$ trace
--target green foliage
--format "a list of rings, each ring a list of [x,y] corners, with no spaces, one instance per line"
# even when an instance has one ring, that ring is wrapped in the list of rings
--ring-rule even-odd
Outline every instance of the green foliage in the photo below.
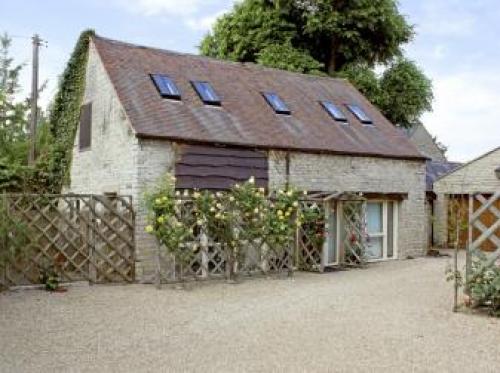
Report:
[[[71,157],[74,140],[79,121],[80,109],[82,103],[85,86],[86,65],[87,63],[90,38],[95,34],[92,29],[82,32],[60,81],[59,88],[50,111],[49,122],[49,131],[54,143],[47,160],[45,162],[46,168],[44,172],[51,175],[50,186],[53,192],[58,192],[62,188],[63,184],[69,182],[69,170],[71,162]]]
[[[212,32],[205,37],[200,46],[202,54],[222,59],[246,62],[254,62],[258,58],[258,54],[267,47],[279,44],[287,44],[297,33],[295,25],[282,17],[280,13],[266,0],[247,0],[236,4],[232,12],[225,14],[217,20]]]
[[[432,110],[432,102],[433,98],[432,87],[432,83],[418,67],[414,62],[403,58],[398,58],[390,64],[379,78],[374,71],[366,65],[350,65],[336,75],[346,78],[354,85],[374,104],[379,107],[383,114],[393,123],[407,128],[416,123],[423,112]]]
[[[491,314],[500,317],[500,266],[494,263],[490,263],[489,259],[483,252],[477,251],[473,257],[471,275],[466,284],[467,288],[469,289],[472,300],[478,305],[489,307]]]
[[[27,167],[27,157],[29,146],[27,131],[29,113],[30,107],[28,98],[22,101],[16,101],[16,96],[19,92],[19,75],[24,65],[13,66],[13,60],[10,56],[11,40],[6,33],[0,37],[0,191],[20,192],[25,191],[44,191],[48,189],[49,179],[46,167],[48,154],[51,148],[51,138],[48,128],[47,119],[42,110],[40,111],[36,143],[37,154],[39,158],[37,164],[33,167]]]
[[[433,95],[431,82],[418,67],[415,63],[406,59],[399,59],[392,63],[389,67],[383,74],[380,80],[380,88],[382,95],[378,103],[381,110],[392,123],[398,124],[404,127],[411,127],[419,118],[423,112],[432,110],[432,105]]]
[[[293,47],[289,44],[277,44],[266,47],[258,53],[257,63],[265,66],[301,73],[305,73],[319,75],[327,75],[323,72],[324,65],[312,58],[306,50],[300,50]]]
[[[5,198],[0,194],[0,273],[3,271],[8,263],[14,260],[19,260],[25,258],[28,254],[32,247],[30,238],[32,233],[27,225],[23,221],[8,213],[8,211]],[[0,288],[3,286],[0,282]]]
[[[377,63],[387,63],[394,57],[402,54],[402,45],[410,41],[413,36],[413,28],[399,12],[396,1],[392,0],[362,0],[348,1],[312,0],[301,2],[290,0],[284,7],[299,12],[302,16],[304,35],[313,43],[311,47],[316,53],[310,52],[316,59],[325,63],[327,71],[331,74],[352,63],[365,63],[371,66]]]
[[[385,116],[395,124],[407,127],[412,125],[424,112],[431,109],[432,95],[431,83],[414,63],[403,58],[403,45],[411,40],[414,34],[413,28],[399,11],[395,0],[365,0],[343,1],[321,0],[244,0],[217,21],[212,30],[202,41],[200,48],[202,54],[218,58],[244,62],[256,62],[263,65],[297,72],[316,74],[320,73],[348,78],[373,103],[379,107]],[[375,64],[388,67],[380,78],[373,70]]]
[[[353,64],[345,67],[343,70],[336,74],[336,76],[347,79],[374,104],[379,106],[382,96],[382,91],[380,85],[379,78],[374,71],[366,65],[358,64]]]
[[[314,203],[306,208],[302,208],[302,222],[301,222],[303,231],[312,247],[317,249],[317,250],[321,251],[324,243],[326,239],[327,232],[325,229],[325,213],[324,208],[315,203]]]
[[[192,193],[175,191],[175,179],[168,175],[146,198],[150,224],[145,230],[154,235],[167,251],[184,264],[188,263],[200,247],[187,243],[195,241],[200,232],[204,232],[214,241],[220,243],[228,259],[231,278],[234,261],[244,258],[249,242],[256,246],[266,244],[272,247],[275,253],[285,249],[294,238],[297,226],[301,221],[301,211],[299,207],[299,192],[293,189],[279,192],[272,198],[266,196],[264,188],[257,188],[253,178],[241,185],[237,185],[225,192],[196,191]]]
[[[58,264],[51,259],[45,258],[45,260],[42,260],[39,266],[39,277],[40,283],[45,286],[45,290],[50,291],[57,291],[60,287],[60,282],[61,280],[59,275]]]

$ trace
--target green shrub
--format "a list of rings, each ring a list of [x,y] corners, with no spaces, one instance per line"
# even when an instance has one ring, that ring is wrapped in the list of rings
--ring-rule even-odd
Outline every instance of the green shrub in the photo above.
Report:
[[[297,226],[303,220],[299,202],[300,193],[296,190],[279,191],[272,197],[266,196],[264,188],[258,188],[253,177],[243,184],[237,184],[229,190],[216,192],[206,191],[175,191],[175,178],[167,176],[146,198],[149,215],[149,224],[145,230],[154,235],[167,251],[183,264],[189,263],[199,248],[195,244],[188,247],[186,243],[196,241],[200,232],[204,231],[212,240],[219,243],[226,254],[229,265],[231,278],[234,263],[245,257],[249,243],[256,246],[267,244],[279,255],[293,242]]]
[[[478,252],[473,255],[471,275],[466,284],[467,287],[470,291],[470,295],[473,301],[478,305],[488,307],[493,315],[500,317],[500,266],[494,263],[489,263],[490,261],[486,255],[482,252]]]

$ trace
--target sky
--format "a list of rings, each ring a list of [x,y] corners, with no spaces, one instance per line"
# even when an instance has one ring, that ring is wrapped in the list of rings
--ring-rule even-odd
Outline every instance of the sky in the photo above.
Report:
[[[416,28],[416,38],[405,47],[406,54],[418,64],[433,82],[434,96],[433,111],[425,114],[422,119],[429,131],[448,147],[448,158],[455,161],[468,161],[500,145],[500,26],[500,2],[496,0],[400,0],[400,10]],[[144,45],[191,53],[198,53],[197,45],[219,15],[231,9],[234,0],[14,0],[0,0],[0,32],[6,32],[13,36],[12,54],[17,63],[27,63],[22,75],[23,96],[29,96],[31,52],[31,36],[37,32],[47,43],[40,51],[40,79],[47,82],[47,89],[42,93],[41,102],[46,106],[55,94],[58,80],[81,31],[91,28],[102,36]]]

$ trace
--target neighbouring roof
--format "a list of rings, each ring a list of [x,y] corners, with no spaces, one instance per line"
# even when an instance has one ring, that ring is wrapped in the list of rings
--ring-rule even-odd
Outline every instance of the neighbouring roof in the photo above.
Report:
[[[456,162],[449,162],[431,161],[427,161],[426,166],[426,183],[427,191],[432,191],[434,182],[439,178],[453,171],[461,166],[463,164]]]
[[[187,142],[214,143],[273,149],[282,149],[410,159],[425,159],[416,147],[350,84],[346,80],[300,74],[248,64],[230,62],[133,45],[95,36],[93,41],[133,127],[138,137],[161,138]],[[349,125],[343,125],[333,120],[320,104],[320,100],[328,100],[340,105],[353,103],[359,105],[374,122],[374,126],[365,126],[343,106],[343,110],[349,121]],[[155,73],[165,74],[174,80],[182,95],[181,102],[160,97],[150,75]],[[204,105],[190,83],[191,80],[209,81],[222,102],[220,107]],[[260,92],[273,92],[278,94],[291,111],[291,115],[275,114]]]
[[[472,159],[472,160],[465,163],[461,163],[458,167],[456,167],[449,172],[445,174],[441,175],[437,177],[436,181],[454,173],[455,172],[461,169],[469,166],[484,158],[488,157],[500,150],[500,146],[497,147],[483,154],[476,158]]]

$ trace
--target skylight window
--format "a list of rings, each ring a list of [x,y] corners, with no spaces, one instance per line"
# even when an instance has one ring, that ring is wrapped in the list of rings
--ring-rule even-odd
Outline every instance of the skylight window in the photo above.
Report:
[[[180,91],[174,82],[169,76],[161,74],[152,74],[151,76],[155,85],[159,92],[161,96],[165,98],[180,99],[181,97]]]
[[[349,104],[347,105],[346,105],[351,112],[364,124],[373,124],[373,122],[369,116],[358,106],[353,104]]]
[[[284,102],[281,99],[277,94],[267,92],[269,93],[263,93],[263,95],[270,106],[274,109],[276,113],[281,114],[290,114],[291,112]]]
[[[211,85],[207,82],[197,81],[193,81],[192,84],[198,94],[203,102],[206,104],[213,105],[220,105],[221,103],[220,99],[216,93]]]
[[[340,108],[336,105],[329,101],[321,101],[321,104],[325,110],[329,113],[334,120],[343,122],[347,122],[347,118],[346,117]]]

